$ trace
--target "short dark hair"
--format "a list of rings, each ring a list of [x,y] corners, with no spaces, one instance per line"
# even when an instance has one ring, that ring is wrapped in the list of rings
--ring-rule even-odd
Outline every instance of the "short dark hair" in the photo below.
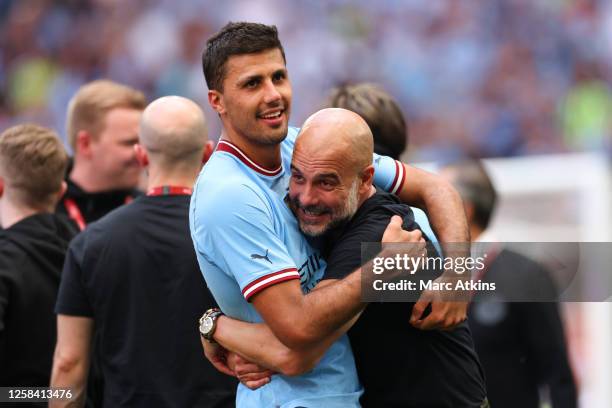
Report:
[[[57,194],[60,190],[68,162],[68,157],[65,149],[58,135],[53,130],[32,124],[21,124],[7,129],[0,134],[0,176],[4,177],[8,185],[12,187],[19,202],[33,208],[42,208],[55,204],[58,198]]]
[[[281,43],[278,37],[278,31],[275,25],[268,26],[263,24],[247,22],[230,22],[224,26],[221,30],[208,39],[202,58],[203,71],[207,85],[210,90],[214,90],[223,91],[223,82],[225,75],[225,65],[230,56],[237,55],[258,53],[267,50],[277,48],[280,50],[284,61],[286,63],[285,53]]]
[[[336,87],[331,92],[326,103],[328,107],[347,109],[358,114],[366,121],[372,132],[374,140],[374,151],[379,154],[386,155],[398,160],[408,144],[408,127],[399,105],[393,97],[377,85],[369,83],[360,83],[353,85],[347,84]]]
[[[486,169],[480,160],[476,159],[464,159],[443,167],[454,171],[453,184],[461,196],[464,202],[472,204],[474,208],[474,222],[483,229],[487,228],[489,224],[497,202],[497,193],[490,178]]]

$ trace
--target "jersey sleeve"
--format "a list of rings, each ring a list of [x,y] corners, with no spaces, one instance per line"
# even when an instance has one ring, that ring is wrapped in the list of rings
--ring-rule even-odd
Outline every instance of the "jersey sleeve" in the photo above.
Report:
[[[375,170],[374,177],[374,184],[378,187],[388,192],[396,195],[400,192],[405,180],[405,169],[402,163],[387,156],[382,156],[374,153],[373,158],[373,162]]]
[[[60,285],[55,310],[57,314],[86,317],[94,317],[93,309],[89,300],[84,282],[82,263],[87,231],[76,237],[70,245],[66,257],[62,273]]]
[[[235,185],[226,189],[222,195],[223,199],[207,198],[193,200],[191,233],[196,251],[210,263],[235,279],[239,286],[247,302],[256,294],[268,287],[281,282],[301,278],[293,260],[287,250],[272,216],[272,210],[265,198],[246,185]],[[205,277],[207,271],[203,270]]]

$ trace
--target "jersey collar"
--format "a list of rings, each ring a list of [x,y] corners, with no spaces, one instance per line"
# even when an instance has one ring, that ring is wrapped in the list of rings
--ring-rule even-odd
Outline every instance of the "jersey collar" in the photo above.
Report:
[[[278,167],[273,169],[267,168],[257,164],[252,160],[243,152],[235,145],[230,142],[226,140],[219,140],[216,150],[226,152],[232,154],[250,168],[259,173],[266,176],[274,176],[279,175],[282,171],[282,163]]]

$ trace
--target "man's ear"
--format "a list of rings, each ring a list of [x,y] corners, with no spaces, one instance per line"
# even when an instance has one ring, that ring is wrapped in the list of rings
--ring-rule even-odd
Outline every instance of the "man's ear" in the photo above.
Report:
[[[74,154],[83,156],[87,157],[91,157],[92,153],[91,145],[92,143],[92,136],[89,131],[83,130],[77,132],[75,143],[75,150]]]
[[[134,149],[136,158],[139,164],[142,168],[146,168],[149,164],[148,155],[145,148],[141,145],[141,144],[137,143],[133,146]]]
[[[4,192],[4,179],[1,175],[0,177],[0,198],[1,198]]]
[[[60,201],[63,197],[67,190],[67,183],[64,181],[62,181],[60,188],[57,194],[57,201]]]
[[[208,100],[209,104],[213,110],[214,110],[220,115],[224,113],[225,113],[225,108],[223,98],[223,96],[219,91],[215,90],[209,90],[208,93]]]
[[[361,176],[361,181],[360,192],[368,192],[373,184],[374,176],[374,165],[370,165],[363,169]]]
[[[202,164],[205,164],[210,158],[214,150],[214,142],[209,140],[206,144],[204,148],[204,151],[202,160]]]

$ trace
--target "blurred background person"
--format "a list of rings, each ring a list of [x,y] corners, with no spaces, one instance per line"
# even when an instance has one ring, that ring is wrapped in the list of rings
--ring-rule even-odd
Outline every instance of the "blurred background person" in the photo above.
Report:
[[[58,213],[65,213],[83,230],[87,224],[100,218],[112,210],[131,201],[139,193],[135,190],[140,180],[141,170],[137,163],[133,146],[138,142],[138,132],[139,122],[147,101],[142,93],[132,88],[107,80],[97,80],[82,86],[70,101],[66,118],[68,139],[74,153],[73,162],[67,178],[68,190],[57,207]]]
[[[137,161],[148,170],[148,192],[129,205],[119,208],[91,225],[72,242],[64,268],[57,305],[58,339],[55,353],[51,385],[55,387],[72,387],[77,398],[77,407],[84,404],[91,340],[95,330],[99,339],[100,362],[105,382],[103,404],[107,407],[230,407],[235,405],[236,380],[216,371],[203,356],[199,336],[194,335],[194,326],[202,312],[213,305],[213,300],[201,277],[188,227],[188,208],[193,185],[203,162],[212,154],[212,143],[207,142],[207,132],[203,113],[197,105],[183,97],[165,97],[155,101],[143,112],[140,130],[140,144],[136,146]]]
[[[347,84],[334,88],[329,94],[325,106],[350,110],[358,114],[366,121],[372,132],[374,140],[374,152],[383,155],[387,155],[398,160],[407,147],[409,131],[408,126],[398,102],[378,85],[371,83],[361,83],[352,85]],[[414,214],[415,220],[423,232],[441,253],[437,238],[430,225],[425,212],[419,208],[411,207]]]
[[[555,408],[562,407],[572,408],[577,406],[577,392],[567,352],[564,330],[557,303],[544,298],[543,293],[556,293],[555,285],[546,270],[530,259],[497,243],[488,246],[485,270],[475,278],[487,282],[496,282],[499,290],[493,294],[477,294],[469,310],[468,319],[478,354],[485,371],[487,390],[491,406],[504,408],[529,407],[537,408],[547,401]],[[494,237],[486,231],[496,206],[497,193],[482,163],[476,160],[465,160],[443,167],[440,172],[453,184],[462,196],[473,242],[495,242]],[[522,295],[529,286],[537,286],[543,299],[539,302],[513,302],[503,301],[504,291],[511,287],[523,288]]]
[[[52,130],[34,125],[20,125],[8,129],[0,134],[0,378],[0,386],[48,386],[56,333],[55,317],[53,311],[59,285],[62,267],[69,242],[78,231],[66,218],[53,214],[54,208],[66,188],[63,178],[67,165],[68,157],[60,139]]]
[[[333,89],[328,96],[327,106],[350,110],[358,114],[366,121],[374,136],[374,151],[379,154],[389,156],[399,161],[408,143],[408,127],[398,102],[380,87],[372,83],[359,83],[352,85],[346,84]]]
[[[141,170],[137,163],[133,146],[138,142],[138,129],[142,111],[147,104],[143,93],[131,87],[107,80],[96,80],[80,86],[69,101],[65,119],[67,140],[73,154],[66,179],[67,190],[56,208],[56,213],[67,215],[81,231],[89,224],[97,220],[116,208],[130,202],[141,193],[137,189],[141,176]],[[98,357],[98,343],[96,338],[94,345],[88,391],[88,407],[99,407],[104,393],[104,383]]]

